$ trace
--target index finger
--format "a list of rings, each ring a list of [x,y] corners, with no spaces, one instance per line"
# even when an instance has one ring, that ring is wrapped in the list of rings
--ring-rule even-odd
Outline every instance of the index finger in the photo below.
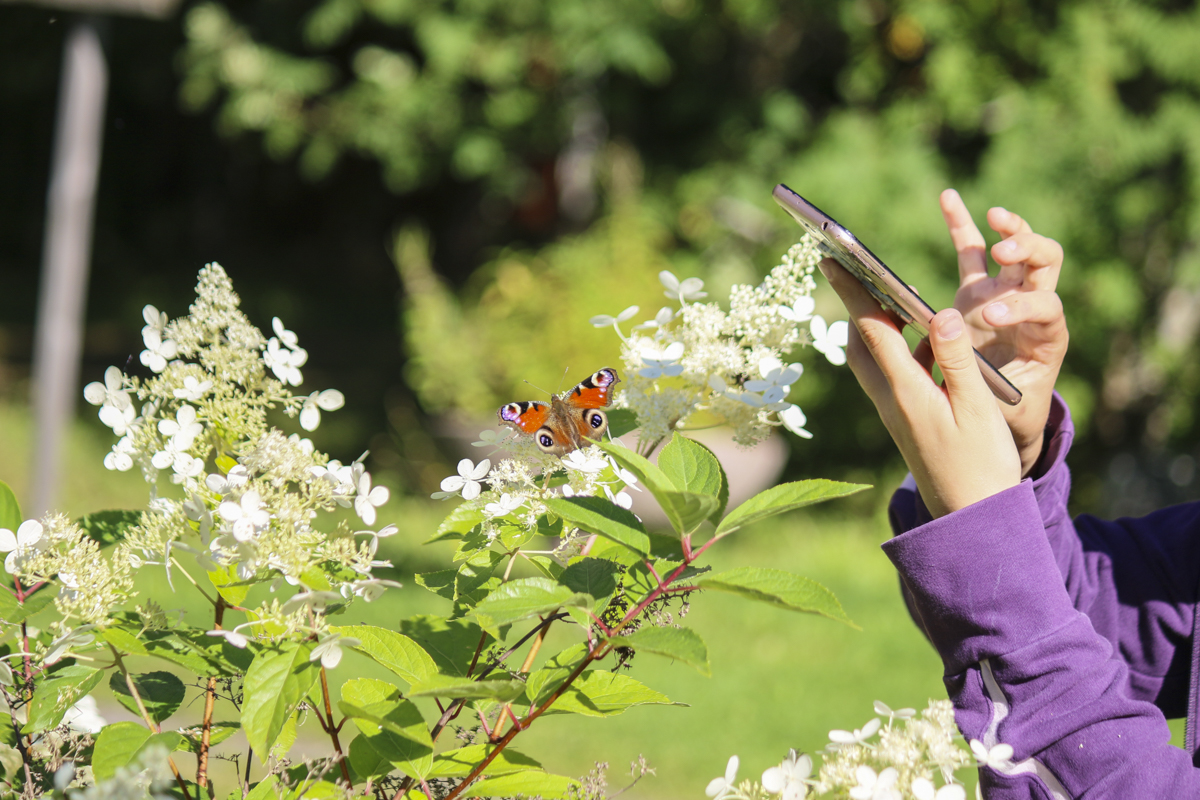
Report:
[[[959,194],[953,189],[947,189],[940,195],[940,206],[958,257],[960,285],[965,285],[981,278],[987,277],[987,267],[985,241]]]

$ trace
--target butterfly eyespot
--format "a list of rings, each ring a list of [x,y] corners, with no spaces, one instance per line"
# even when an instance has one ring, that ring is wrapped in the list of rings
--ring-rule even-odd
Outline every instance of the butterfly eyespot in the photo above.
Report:
[[[585,412],[584,417],[585,422],[594,430],[598,430],[605,426],[607,422],[605,414],[599,410],[592,409]]]
[[[553,437],[547,429],[542,429],[535,435],[535,440],[540,448],[548,451],[554,448],[555,444]]]

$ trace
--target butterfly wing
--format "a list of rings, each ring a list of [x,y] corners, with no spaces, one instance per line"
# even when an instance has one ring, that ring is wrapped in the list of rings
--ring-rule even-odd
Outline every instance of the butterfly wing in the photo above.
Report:
[[[615,384],[620,381],[615,370],[611,368],[604,368],[587,377],[565,395],[561,400],[577,441],[574,449],[582,445],[584,439],[598,440],[608,428],[607,416],[601,409],[611,405]]]
[[[551,404],[539,401],[511,402],[498,410],[499,419],[502,423],[523,433],[530,434],[534,433],[545,424],[550,415]]]

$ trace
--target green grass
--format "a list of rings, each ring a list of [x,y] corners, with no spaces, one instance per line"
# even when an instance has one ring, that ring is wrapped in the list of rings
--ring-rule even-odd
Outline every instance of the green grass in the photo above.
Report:
[[[628,763],[643,754],[657,771],[634,790],[637,797],[702,799],[706,782],[721,773],[730,754],[742,757],[741,777],[755,777],[782,758],[789,747],[812,751],[824,746],[829,729],[859,727],[873,715],[872,701],[879,698],[893,707],[923,707],[929,698],[945,697],[939,660],[909,619],[899,594],[896,574],[877,545],[889,535],[882,509],[888,492],[875,489],[875,514],[855,517],[839,516],[835,500],[819,514],[797,514],[752,527],[713,548],[708,563],[717,571],[740,566],[764,566],[796,572],[821,582],[836,594],[861,631],[822,617],[793,613],[717,592],[694,597],[684,624],[696,630],[708,644],[713,677],[649,654],[637,655],[631,675],[688,707],[639,706],[609,720],[547,715],[515,740],[514,746],[558,773],[583,776],[597,760],[610,763],[610,788],[618,788]],[[446,613],[448,603],[416,586],[411,574],[443,567],[450,551],[445,544],[421,546],[451,505],[397,498],[380,510],[380,525],[396,520],[402,532],[384,542],[385,556],[393,560],[404,586],[372,604],[356,603],[339,624],[359,622],[393,628],[399,619],[418,613]],[[145,502],[146,489],[138,475],[109,473],[100,464],[110,442],[91,426],[78,425],[72,434],[60,508],[74,515],[110,507],[137,507]],[[25,410],[0,404],[1,475],[24,500],[29,423]],[[206,626],[212,621],[204,598],[177,576],[173,595],[160,569],[140,572],[138,589],[170,609],[183,607],[188,623]],[[364,657],[351,653],[331,676],[334,688],[351,677],[389,678],[387,672]],[[330,749],[314,721],[302,727],[295,751],[315,755]],[[544,653],[574,641],[579,629],[561,626],[549,637]],[[193,724],[199,716],[199,702],[191,702],[167,725]],[[100,690],[97,695],[111,720],[131,718]],[[132,660],[134,671],[164,669],[164,662]],[[227,764],[213,766],[223,792],[229,784]],[[223,750],[245,749],[244,739],[235,736]]]

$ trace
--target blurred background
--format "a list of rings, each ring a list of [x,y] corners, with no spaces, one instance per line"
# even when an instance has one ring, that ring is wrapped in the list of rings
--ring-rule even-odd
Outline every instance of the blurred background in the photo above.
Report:
[[[150,302],[173,317],[185,313],[199,266],[222,262],[261,328],[278,315],[310,352],[304,392],[336,386],[348,400],[314,435],[318,447],[346,461],[369,448],[372,473],[393,489],[393,514],[436,520],[423,501],[461,456],[451,436],[508,401],[533,397],[524,379],[552,390],[617,360],[618,340],[586,320],[637,303],[648,316],[662,303],[659,269],[702,277],[716,299],[738,282],[756,283],[799,234],[769,198],[773,184],[784,181],[846,225],[939,308],[951,301],[956,264],[936,203],[940,189],[956,186],[983,227],[988,206],[1006,206],[1065,247],[1061,286],[1072,342],[1060,385],[1080,430],[1072,454],[1076,511],[1130,514],[1198,496],[1200,445],[1200,10],[1184,0],[1053,2],[1038,0],[442,0],[246,0],[132,8],[75,0],[69,5],[0,2],[0,479],[28,494],[30,372],[65,38],[84,21],[98,33],[108,71],[78,397],[110,364],[139,371],[141,308]],[[832,477],[874,483],[880,488],[834,510],[761,533],[728,555],[731,564],[778,557],[830,585],[868,631],[822,646],[830,623],[784,616],[713,619],[708,640],[751,626],[764,656],[723,665],[749,686],[777,686],[774,700],[739,695],[714,656],[714,681],[685,702],[723,707],[630,711],[630,728],[604,734],[620,748],[628,737],[670,778],[647,793],[696,797],[739,746],[736,731],[752,729],[765,766],[791,746],[818,747],[827,728],[862,724],[876,695],[893,705],[920,703],[940,691],[936,661],[905,620],[888,566],[874,546],[888,535],[881,509],[903,470],[884,429],[848,371],[811,360],[794,393],[816,437],[790,440],[785,477]],[[142,502],[144,487],[99,465],[112,440],[82,401],[56,505],[75,513]],[[401,578],[438,561],[417,530],[394,556]],[[625,758],[588,739],[571,765]],[[821,285],[817,312],[844,319],[835,297]],[[825,695],[831,682],[867,699],[835,702]]]

